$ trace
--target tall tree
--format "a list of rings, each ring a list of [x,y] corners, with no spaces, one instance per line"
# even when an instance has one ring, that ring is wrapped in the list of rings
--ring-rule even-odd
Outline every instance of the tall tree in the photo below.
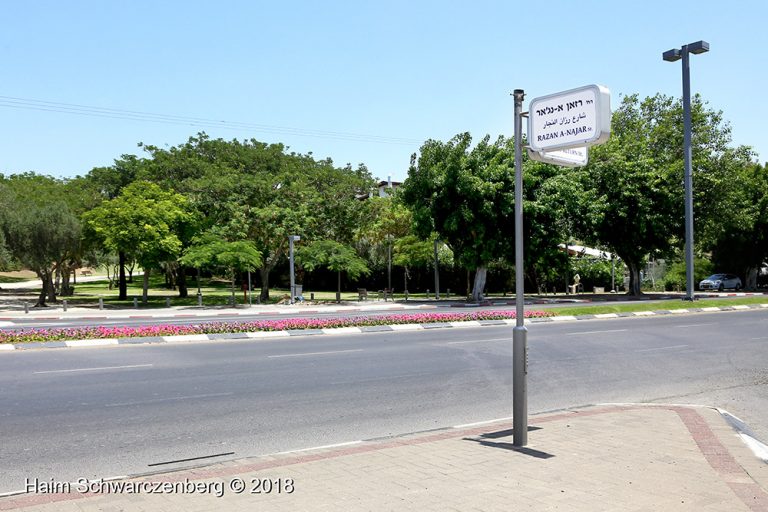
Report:
[[[103,245],[116,253],[132,253],[144,270],[143,301],[147,300],[149,277],[150,271],[164,261],[174,260],[181,254],[182,246],[179,234],[187,223],[191,222],[191,216],[188,211],[186,198],[182,195],[164,190],[156,184],[143,181],[137,181],[125,187],[117,198],[105,202],[82,217],[93,237],[102,241]],[[126,301],[127,297],[121,288],[119,298]]]
[[[207,268],[217,271],[223,271],[229,277],[231,284],[231,295],[232,305],[235,306],[235,280],[237,272],[252,271],[260,267],[262,263],[261,255],[253,243],[248,241],[228,241],[214,234],[209,232],[195,238],[191,246],[187,248],[179,261],[183,264],[195,268]]]
[[[731,179],[723,183],[717,194],[718,202],[722,204],[721,214],[708,224],[709,230],[708,246],[712,251],[713,260],[721,271],[731,272],[742,275],[745,279],[745,289],[755,289],[757,285],[757,274],[762,263],[768,259],[768,167],[753,163],[741,166],[726,176]]]
[[[133,155],[124,154],[120,158],[115,160],[113,166],[93,168],[85,177],[85,183],[94,191],[104,200],[112,200],[117,198],[121,193],[123,189],[138,179],[145,171],[147,160]],[[118,261],[118,280],[119,296],[123,301],[127,296],[126,265],[130,256],[122,249],[117,251]],[[95,260],[94,256],[100,253],[96,247],[90,247],[90,257]],[[88,246],[93,240],[86,238],[85,242]],[[93,204],[89,209],[95,208],[98,204]]]
[[[407,179],[404,184],[403,200],[412,209],[417,235],[426,240],[434,231],[449,245],[459,263],[468,269],[476,270],[472,294],[472,300],[482,300],[488,263],[511,253],[514,240],[511,232],[514,201],[512,162],[513,155],[508,147],[510,142],[500,137],[492,144],[488,135],[470,150],[471,137],[467,132],[456,136],[447,143],[429,140],[421,148],[418,157],[413,155]]]
[[[641,295],[640,270],[648,254],[666,255],[682,243],[684,212],[682,181],[682,108],[680,102],[660,94],[641,101],[635,94],[624,98],[619,108],[613,113],[611,138],[606,144],[592,148],[588,165],[561,175],[549,189],[549,196],[564,206],[562,213],[572,220],[573,234],[590,244],[605,247],[619,256],[627,266],[630,274],[629,294]],[[722,119],[722,114],[709,109],[697,95],[692,102],[693,117],[693,166],[696,170],[694,178],[702,192],[707,190],[708,178],[716,173],[724,157],[730,154],[730,128]],[[701,216],[707,217],[707,205],[702,203]]]
[[[47,305],[47,300],[56,301],[56,294],[53,284],[53,277],[60,265],[78,251],[81,235],[81,226],[77,217],[64,199],[64,181],[31,173],[25,173],[0,180],[0,224],[7,248],[11,255],[25,267],[35,272],[42,282],[41,291],[35,306],[43,307]]]

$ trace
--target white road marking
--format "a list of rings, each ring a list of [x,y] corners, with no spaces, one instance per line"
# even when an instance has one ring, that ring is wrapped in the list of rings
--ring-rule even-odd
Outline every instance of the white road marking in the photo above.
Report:
[[[93,371],[105,370],[120,369],[128,369],[146,367],[152,367],[154,364],[142,364],[140,365],[129,365],[109,367],[82,368],[78,369],[54,370],[32,372],[35,374],[68,373],[74,372]]]
[[[679,328],[686,328],[703,326],[716,325],[713,321],[712,323],[702,323],[694,324],[680,325],[674,326],[672,327]]]
[[[505,421],[509,421],[513,419],[511,416],[509,417],[499,418],[477,422],[458,425],[453,426],[454,429],[459,429],[477,426],[494,423]]]
[[[566,335],[572,335],[593,334],[611,333],[618,332],[624,332],[628,330],[629,329],[615,329],[613,330],[607,330],[587,331],[583,331],[566,333]]]
[[[754,337],[756,338],[751,338],[751,340],[768,340],[768,337]]]
[[[488,342],[503,341],[512,341],[512,336],[505,338],[484,339],[476,340],[472,340],[454,341],[444,343],[447,345],[461,344],[474,343]]]
[[[643,349],[638,349],[634,351],[636,352],[648,352],[665,350],[669,350],[683,348],[690,346],[688,345],[674,345],[676,346],[659,347],[655,348]]]
[[[0,328],[5,327],[13,326],[14,324],[13,322],[5,321],[0,321]]]
[[[170,401],[176,401],[192,399],[220,397],[233,395],[233,392],[224,393],[205,394],[174,397],[151,399],[139,401],[106,404],[105,407],[115,407],[135,405],[140,405],[165,402]]]
[[[418,377],[431,376],[431,374],[427,373],[412,373],[408,374],[401,374],[391,375],[380,377],[361,379],[354,380],[342,381],[331,382],[332,385],[345,385],[365,383],[372,382],[378,382],[390,380]]]
[[[266,356],[269,358],[275,358],[298,357],[307,356],[324,355],[339,354],[343,353],[360,352],[364,349],[352,349],[350,350],[341,350],[337,351],[317,352],[303,353],[293,354],[283,354]]]
[[[300,449],[285,451],[281,452],[277,452],[276,455],[297,453],[302,452],[342,447],[346,446],[350,446],[362,443],[359,439],[358,441],[353,441],[319,446]]]

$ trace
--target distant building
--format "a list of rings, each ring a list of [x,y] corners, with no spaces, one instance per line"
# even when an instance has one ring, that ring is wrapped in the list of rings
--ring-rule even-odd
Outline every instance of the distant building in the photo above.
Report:
[[[402,182],[397,182],[392,180],[390,175],[387,180],[383,180],[378,182],[377,187],[377,192],[372,191],[367,195],[357,196],[357,198],[361,200],[373,197],[375,192],[379,197],[389,197],[392,191],[398,188],[402,185]]]
[[[388,197],[392,191],[398,188],[402,185],[402,182],[395,182],[391,180],[391,174],[386,181],[380,181],[377,186],[378,192],[379,197]]]

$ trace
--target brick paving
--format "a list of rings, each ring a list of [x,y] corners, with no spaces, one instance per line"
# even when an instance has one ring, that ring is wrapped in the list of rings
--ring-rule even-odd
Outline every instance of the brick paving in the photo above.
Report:
[[[519,449],[512,445],[511,423],[498,423],[417,434],[338,447],[244,459],[192,469],[123,480],[114,485],[175,485],[174,492],[155,493],[81,494],[75,489],[63,494],[29,494],[0,499],[0,510],[73,511],[177,511],[198,512],[218,510],[323,511],[370,511],[403,510],[433,511],[556,510],[579,511],[768,511],[768,465],[754,455],[715,409],[678,406],[603,406],[530,417],[529,446]]]

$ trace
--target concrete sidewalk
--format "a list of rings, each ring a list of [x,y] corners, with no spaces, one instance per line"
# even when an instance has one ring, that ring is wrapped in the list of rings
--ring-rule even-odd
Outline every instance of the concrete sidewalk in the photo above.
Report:
[[[63,490],[61,483],[42,481],[39,492],[0,499],[0,510],[81,511],[172,511],[255,510],[300,511],[373,510],[464,511],[557,510],[578,511],[768,511],[768,465],[751,451],[719,411],[704,407],[628,405],[608,405],[530,417],[529,447],[513,448],[510,421],[461,426],[405,436],[231,461],[197,468],[91,484],[92,493],[82,494],[78,484]]]

